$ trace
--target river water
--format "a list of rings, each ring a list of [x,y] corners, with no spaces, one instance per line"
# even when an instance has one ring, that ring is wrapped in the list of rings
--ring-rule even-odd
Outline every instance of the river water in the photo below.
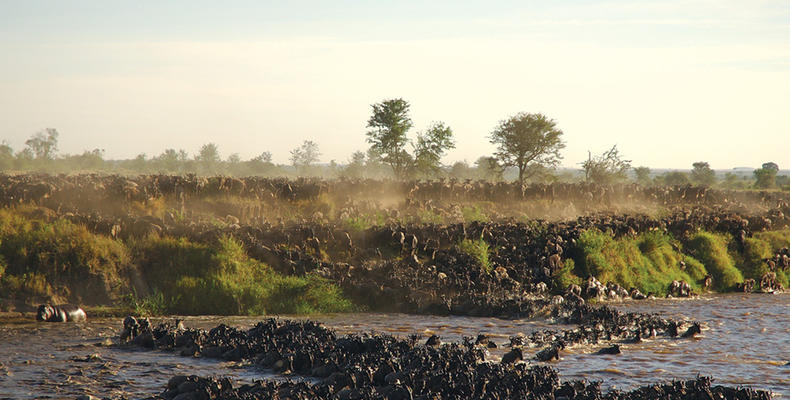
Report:
[[[790,295],[729,295],[711,296],[693,300],[673,300],[631,301],[613,305],[625,311],[655,312],[665,316],[703,321],[703,334],[695,339],[658,339],[622,345],[623,354],[601,356],[593,353],[600,347],[576,347],[565,349],[560,360],[551,363],[564,379],[584,379],[601,381],[604,388],[627,389],[661,380],[694,378],[697,374],[713,376],[715,384],[744,385],[770,389],[777,395],[790,396],[790,366],[785,366],[790,358]],[[111,398],[139,398],[159,393],[169,378],[179,374],[232,376],[237,381],[248,382],[254,379],[284,379],[241,363],[181,357],[171,353],[130,350],[110,346],[120,332],[120,319],[93,319],[86,323],[17,323],[0,326],[0,398],[73,398],[82,394]],[[401,336],[417,333],[425,337],[435,333],[445,341],[460,341],[463,337],[486,333],[501,345],[509,342],[509,337],[542,329],[561,329],[569,326],[548,324],[544,321],[506,320],[487,318],[420,316],[400,314],[359,313],[310,316],[341,333],[380,332]],[[251,327],[260,317],[185,317],[185,325],[192,327],[211,328],[222,322],[237,327]],[[503,346],[490,352],[490,359],[495,360],[508,349]]]

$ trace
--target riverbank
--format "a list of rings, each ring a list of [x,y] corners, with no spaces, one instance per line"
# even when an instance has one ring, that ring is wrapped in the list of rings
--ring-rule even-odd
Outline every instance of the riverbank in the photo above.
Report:
[[[654,187],[576,184],[519,186],[513,184],[482,182],[412,182],[238,178],[154,175],[135,177],[87,175],[0,175],[0,311],[20,310],[46,302],[124,309],[135,315],[193,314],[259,315],[264,314],[369,311],[515,317],[536,315],[552,301],[599,301],[712,292],[776,290],[787,287],[790,264],[790,193],[718,190],[702,187]]]
[[[351,233],[332,224],[305,224],[274,226],[222,226],[163,222],[158,231],[124,239],[98,233],[102,220],[82,224],[76,214],[61,215],[42,207],[23,206],[0,211],[0,310],[23,310],[42,302],[70,302],[103,310],[123,310],[112,315],[213,314],[289,314],[362,310],[471,315],[527,316],[538,311],[551,294],[565,294],[569,285],[580,285],[585,300],[598,301],[638,298],[633,292],[664,297],[674,281],[687,283],[692,292],[775,291],[788,286],[790,229],[730,232],[732,228],[749,227],[747,217],[701,209],[691,218],[686,211],[659,218],[644,216],[595,216],[560,222],[537,221],[528,223],[497,222],[444,225],[389,225]],[[603,283],[590,290],[589,276]]]

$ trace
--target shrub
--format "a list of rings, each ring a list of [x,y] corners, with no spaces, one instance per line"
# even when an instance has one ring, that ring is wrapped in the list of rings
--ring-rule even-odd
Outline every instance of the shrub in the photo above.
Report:
[[[691,258],[678,252],[672,245],[672,238],[660,232],[647,232],[634,237],[626,237],[615,239],[609,234],[594,229],[582,233],[573,252],[575,259],[575,275],[582,278],[593,276],[605,283],[611,281],[627,288],[635,287],[644,292],[652,292],[656,294],[665,294],[670,283],[674,280],[684,280],[694,288],[698,288],[698,280],[706,273],[698,262],[691,268],[684,271],[680,269],[680,261]]]
[[[489,221],[489,217],[486,214],[484,206],[475,204],[477,205],[466,206],[462,208],[462,212],[464,221],[468,223],[470,222],[477,221],[485,222]]]
[[[727,290],[731,289],[738,283],[743,281],[743,275],[735,266],[734,262],[727,250],[727,238],[723,236],[704,231],[700,231],[692,236],[686,245],[686,249],[698,260],[704,265],[706,270],[712,275],[714,288],[721,290]]]
[[[131,259],[123,243],[104,236],[91,233],[83,226],[74,224],[64,219],[57,219],[33,208],[0,210],[0,257],[4,258],[6,286],[26,287],[27,294],[47,297],[58,296],[74,302],[102,303],[118,296],[117,291],[123,286],[122,273]],[[13,279],[25,285],[11,285]],[[39,280],[44,283],[35,283]]]
[[[338,287],[319,277],[311,275],[301,277],[280,275],[264,264],[247,256],[241,243],[230,237],[221,237],[214,246],[197,244],[184,239],[150,237],[136,245],[143,271],[150,282],[156,282],[166,301],[168,311],[183,314],[210,314],[227,315],[238,314],[259,315],[269,313],[300,313],[349,311],[353,308],[351,302],[345,299]]]
[[[465,239],[458,243],[458,250],[472,257],[477,260],[481,268],[488,273],[490,273],[492,269],[489,259],[489,245],[482,239],[473,240]]]
[[[554,273],[552,277],[555,285],[555,293],[559,293],[572,284],[581,285],[583,281],[581,278],[574,273],[575,264],[573,259],[568,259],[563,262],[563,267]]]

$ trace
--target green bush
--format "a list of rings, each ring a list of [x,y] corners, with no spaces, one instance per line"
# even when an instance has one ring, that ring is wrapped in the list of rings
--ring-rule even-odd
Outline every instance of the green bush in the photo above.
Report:
[[[742,257],[742,269],[746,277],[758,280],[769,270],[763,259],[772,257],[780,249],[786,247],[790,247],[790,230],[785,229],[783,230],[768,231],[755,233],[752,238],[747,238],[744,244],[744,251]],[[786,288],[790,282],[787,272],[777,268],[776,272],[778,281]]]
[[[754,279],[759,281],[765,273],[769,270],[767,264],[762,260],[773,256],[773,254],[770,243],[767,241],[751,237],[753,238],[746,238],[743,244],[743,252],[733,252],[732,256],[736,264],[741,271],[744,277]]]
[[[680,269],[680,261],[691,259],[676,251],[673,246],[671,237],[659,232],[646,232],[633,237],[626,237],[615,239],[609,234],[594,230],[589,230],[582,233],[573,252],[575,260],[575,275],[582,278],[593,276],[605,283],[611,281],[627,288],[635,287],[644,292],[652,292],[658,295],[665,294],[670,283],[674,280],[682,280],[688,282],[693,288],[698,289],[698,282],[706,273],[699,263],[690,262],[694,265],[685,271]]]
[[[353,305],[342,296],[342,292],[338,287],[319,277],[310,275],[303,277],[279,275],[266,265],[248,257],[240,243],[229,237],[222,237],[215,246],[197,244],[184,239],[150,237],[137,244],[136,252],[140,255],[143,272],[150,282],[156,282],[157,287],[163,294],[166,300],[168,311],[181,314],[212,314],[225,315],[238,314],[259,315],[269,313],[301,313],[350,311]]]
[[[559,293],[572,284],[581,285],[583,281],[582,279],[574,273],[575,267],[574,259],[568,259],[563,262],[563,267],[555,272],[552,277],[555,287],[555,293]]]
[[[103,302],[118,295],[114,291],[123,286],[122,272],[130,262],[130,255],[123,243],[104,236],[91,233],[84,226],[73,224],[67,220],[47,217],[45,212],[32,208],[0,210],[0,257],[5,259],[3,277],[6,281],[6,287],[19,287],[26,293],[44,297],[59,296],[70,301]],[[18,286],[11,281],[24,282]]]
[[[465,222],[469,223],[470,222],[477,221],[486,222],[490,220],[483,206],[476,204],[474,205],[462,207],[462,211],[463,217]]]
[[[768,242],[772,251],[776,251],[782,248],[786,247],[790,247],[790,229],[786,229],[782,230],[779,230],[760,232],[754,234],[753,236],[755,239],[762,240]]]
[[[490,273],[492,269],[489,259],[489,244],[482,239],[473,240],[465,239],[458,243],[458,250],[472,257],[477,260],[481,268],[488,273]]]
[[[700,231],[692,236],[686,246],[686,250],[704,265],[706,270],[712,275],[714,288],[720,291],[730,290],[738,283],[743,281],[743,276],[740,270],[735,267],[734,261],[728,252],[727,247],[727,237],[704,231]]]
[[[164,314],[167,308],[167,306],[164,295],[159,291],[155,291],[148,295],[140,297],[134,290],[132,293],[127,294],[122,298],[122,302],[134,315],[141,316],[152,316]]]

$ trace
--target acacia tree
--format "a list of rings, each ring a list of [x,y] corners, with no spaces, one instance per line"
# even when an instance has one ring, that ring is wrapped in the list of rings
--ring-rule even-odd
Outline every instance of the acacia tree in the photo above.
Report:
[[[698,185],[702,185],[707,186],[713,185],[716,181],[715,172],[710,168],[709,163],[700,161],[692,164],[693,168],[690,175],[690,178],[692,182]]]
[[[424,132],[419,134],[416,142],[412,142],[408,139],[407,135],[413,124],[408,114],[410,106],[408,102],[400,98],[387,100],[372,105],[372,114],[368,122],[367,142],[371,144],[369,151],[369,159],[388,164],[391,168],[397,179],[404,179],[412,173],[428,175],[436,174],[440,169],[440,159],[448,149],[454,148],[455,144],[452,138],[452,130],[442,122],[435,122]],[[414,156],[406,151],[406,146],[411,143],[414,149]]]
[[[671,171],[664,174],[662,178],[665,185],[675,186],[682,185],[686,185],[690,183],[689,177],[686,173],[679,171]]]
[[[626,174],[630,167],[630,160],[623,160],[615,144],[612,148],[598,156],[594,157],[588,151],[588,159],[581,163],[583,169],[585,173],[585,178],[588,182],[592,182],[602,184],[612,184],[626,179]]]
[[[410,106],[408,102],[402,98],[386,100],[372,105],[372,114],[368,122],[367,142],[371,144],[371,149],[379,156],[381,161],[391,166],[396,177],[400,179],[404,178],[412,161],[411,156],[406,152],[405,147],[408,142],[407,132],[412,128],[413,124],[408,114]]]
[[[13,150],[9,144],[4,140],[0,144],[0,171],[5,171],[11,169],[13,165],[14,161],[14,157]]]
[[[414,168],[416,173],[423,176],[436,176],[441,170],[441,157],[450,149],[455,148],[455,142],[452,137],[452,130],[442,122],[435,122],[424,132],[419,134],[414,149]]]
[[[638,184],[643,185],[647,185],[651,183],[650,178],[650,174],[651,172],[649,167],[642,166],[634,168],[635,180]]]
[[[762,164],[762,168],[754,171],[753,173],[756,180],[755,187],[765,189],[772,188],[776,186],[776,177],[778,173],[779,169],[778,165],[773,162],[767,162]]]
[[[565,145],[561,138],[563,132],[556,127],[556,122],[539,113],[519,113],[499,123],[490,136],[490,142],[498,146],[495,156],[503,167],[514,166],[518,168],[519,173],[518,180],[522,185],[530,177],[539,171],[546,168],[554,168],[558,165],[561,158],[560,151]]]
[[[52,160],[57,152],[57,139],[59,135],[58,131],[53,128],[48,128],[43,131],[38,132],[31,136],[25,143],[32,153],[36,160]]]
[[[195,160],[203,171],[205,173],[210,173],[214,172],[217,166],[221,160],[218,149],[217,145],[213,143],[208,143],[203,145],[199,151],[199,153],[195,156]]]
[[[361,151],[357,151],[353,153],[349,162],[341,172],[343,176],[354,178],[360,178],[364,175],[365,169],[365,162],[366,156],[365,152]]]
[[[304,171],[310,167],[315,163],[319,161],[320,153],[318,144],[311,140],[305,140],[302,145],[292,150],[290,158],[293,166]]]

